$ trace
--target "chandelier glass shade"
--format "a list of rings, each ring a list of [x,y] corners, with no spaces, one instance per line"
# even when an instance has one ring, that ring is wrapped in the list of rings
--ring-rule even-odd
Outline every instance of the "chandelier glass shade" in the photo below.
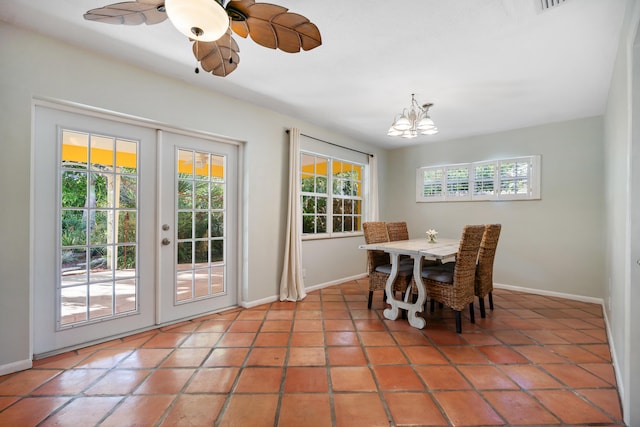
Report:
[[[182,33],[191,39],[199,41],[213,41],[217,40],[225,34],[229,26],[229,17],[223,6],[217,0],[166,0],[165,3],[166,12],[173,25]]]
[[[393,123],[389,129],[387,135],[390,136],[399,136],[405,138],[415,138],[421,134],[432,135],[437,134],[438,130],[428,113],[432,103],[423,104],[421,107],[415,100],[415,94],[412,94],[412,100],[409,109],[404,109],[402,113],[396,116]]]

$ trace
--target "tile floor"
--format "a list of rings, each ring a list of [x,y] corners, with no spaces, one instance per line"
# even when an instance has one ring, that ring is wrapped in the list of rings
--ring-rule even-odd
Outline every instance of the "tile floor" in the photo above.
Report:
[[[311,293],[302,303],[278,302],[246,310],[236,309],[34,362],[33,369],[0,377],[0,426],[214,426],[306,426],[505,425],[624,425],[601,309],[599,305],[495,289],[495,310],[482,320],[477,312],[475,326],[463,319],[463,335],[455,334],[453,313],[445,308],[427,316],[427,327],[421,331],[407,325],[407,320],[384,320],[382,294],[375,294],[374,310],[366,310],[367,279],[348,282]]]

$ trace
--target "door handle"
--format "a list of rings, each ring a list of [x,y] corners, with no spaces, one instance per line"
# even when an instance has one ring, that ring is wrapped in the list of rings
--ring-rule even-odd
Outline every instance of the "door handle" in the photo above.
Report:
[[[170,244],[171,243],[169,239],[168,238],[164,238],[164,240],[163,238],[161,242],[163,246],[164,244],[165,246]]]

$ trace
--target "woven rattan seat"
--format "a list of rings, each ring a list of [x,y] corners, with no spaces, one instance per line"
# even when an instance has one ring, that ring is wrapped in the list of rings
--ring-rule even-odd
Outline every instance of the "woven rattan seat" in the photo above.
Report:
[[[368,308],[370,309],[372,304],[373,292],[377,290],[384,290],[391,270],[390,256],[387,252],[376,250],[368,250],[367,255],[368,263],[369,289]],[[364,222],[363,227],[365,241],[367,244],[380,243],[389,241],[385,222]],[[411,282],[413,265],[399,265],[398,276],[394,282],[393,291],[398,291],[405,292]]]
[[[470,321],[475,324],[473,305],[475,294],[475,285],[476,263],[485,228],[485,225],[466,225],[463,231],[458,252],[456,256],[456,264],[453,272],[442,268],[427,266],[423,268],[421,276],[431,302],[432,312],[434,300],[455,310],[456,332],[461,334],[461,312],[468,304],[470,311]]]

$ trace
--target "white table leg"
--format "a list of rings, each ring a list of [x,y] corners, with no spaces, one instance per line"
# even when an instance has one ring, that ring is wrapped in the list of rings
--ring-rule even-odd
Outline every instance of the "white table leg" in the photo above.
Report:
[[[398,304],[400,301],[395,299],[395,296],[393,290],[393,284],[398,275],[399,257],[399,253],[390,253],[392,268],[386,284],[385,289],[387,301],[392,307],[385,309],[383,313],[386,318],[392,320],[396,320],[399,315],[399,309]]]
[[[400,308],[408,310],[408,320],[411,326],[421,329],[426,325],[426,321],[422,317],[418,317],[417,313],[421,312],[426,298],[426,294],[424,285],[421,279],[421,256],[414,257],[414,275],[418,291],[418,297],[416,302],[409,303],[411,296],[411,289],[407,289],[407,300],[403,301],[395,299],[393,288],[393,284],[398,274],[399,257],[400,253],[390,253],[392,268],[391,273],[387,281],[385,289],[387,300],[391,307],[384,310],[383,314],[387,319],[394,320],[398,318]]]

